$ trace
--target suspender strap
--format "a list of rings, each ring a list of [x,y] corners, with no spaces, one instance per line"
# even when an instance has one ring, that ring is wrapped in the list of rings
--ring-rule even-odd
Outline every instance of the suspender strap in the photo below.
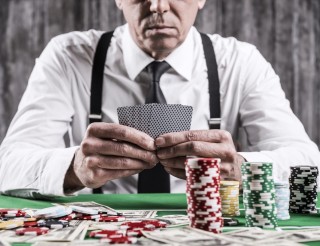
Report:
[[[102,102],[102,92],[103,84],[104,70],[106,59],[108,48],[110,44],[113,35],[113,31],[109,32],[103,34],[100,38],[95,52],[93,63],[91,82],[91,92],[90,105],[89,124],[96,122],[101,122],[102,118],[101,108]],[[94,194],[102,194],[102,188],[100,187],[92,190]]]
[[[213,47],[212,42],[208,36],[208,35],[201,33],[200,33],[202,40],[205,57],[207,66],[208,74],[209,88],[210,102],[209,107],[210,105],[210,118],[209,123],[210,129],[220,129],[221,118],[220,99],[220,94],[219,92],[220,86],[218,74],[218,70],[215,53]]]
[[[101,110],[102,100],[102,94],[103,82],[104,70],[106,59],[108,48],[110,44],[113,35],[113,31],[109,32],[103,34],[100,39],[97,46],[93,62],[92,74],[91,83],[91,93],[90,106],[89,123],[97,122],[101,122],[102,118]]]

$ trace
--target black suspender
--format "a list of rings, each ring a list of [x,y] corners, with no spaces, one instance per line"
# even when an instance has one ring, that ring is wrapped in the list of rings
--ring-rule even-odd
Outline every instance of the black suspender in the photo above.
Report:
[[[113,31],[105,33],[101,36],[96,49],[94,57],[93,64],[91,80],[91,91],[90,106],[89,123],[98,122],[102,122],[101,104],[102,106],[102,92],[103,84],[104,70],[106,59],[108,49],[110,45],[111,39],[113,35]]]
[[[102,107],[102,94],[104,71],[107,53],[113,35],[113,31],[102,34],[97,46],[94,57],[92,72],[91,89],[90,110],[89,119],[89,123],[98,122],[102,121],[101,105]],[[203,45],[204,52],[207,66],[209,86],[210,104],[210,118],[209,122],[210,129],[220,129],[221,118],[220,103],[220,95],[219,91],[220,85],[219,81],[217,64],[214,49],[212,43],[210,39],[206,34],[200,33]],[[93,189],[93,193],[102,193],[102,188],[96,188],[98,189]]]
[[[207,34],[200,33],[202,40],[205,57],[206,61],[208,74],[210,102],[209,101],[210,111],[210,118],[209,123],[210,129],[220,129],[221,118],[220,99],[220,92],[219,94],[220,85],[219,81],[217,65],[214,49],[212,43],[210,39]]]

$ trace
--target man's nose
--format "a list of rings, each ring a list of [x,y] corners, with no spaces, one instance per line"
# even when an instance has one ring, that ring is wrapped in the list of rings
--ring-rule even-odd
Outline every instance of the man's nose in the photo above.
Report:
[[[170,0],[149,0],[150,2],[150,11],[154,13],[162,14],[170,10]]]

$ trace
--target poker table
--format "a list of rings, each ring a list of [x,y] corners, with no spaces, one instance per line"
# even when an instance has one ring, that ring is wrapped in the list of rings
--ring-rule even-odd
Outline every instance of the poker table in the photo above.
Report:
[[[18,198],[6,196],[0,196],[0,208],[33,208],[37,209],[49,207],[54,203],[77,202],[92,201],[109,206],[115,209],[124,210],[160,210],[157,215],[178,214],[185,214],[185,210],[187,207],[186,198],[186,194],[102,194],[97,195],[95,194],[90,194],[86,195],[82,195],[69,197],[61,197],[50,200],[35,200]],[[297,214],[291,214],[291,220],[279,221],[278,223],[280,227],[287,226],[320,226],[320,214],[307,215]],[[240,216],[236,218],[240,221],[240,226],[244,226],[244,221],[243,209]],[[320,245],[320,241],[318,242],[314,242],[304,243],[307,245]],[[317,207],[320,207],[320,193],[318,193],[318,203]],[[240,207],[242,207],[242,202],[240,196]],[[20,244],[12,244],[16,246]],[[28,245],[27,243],[22,245]]]

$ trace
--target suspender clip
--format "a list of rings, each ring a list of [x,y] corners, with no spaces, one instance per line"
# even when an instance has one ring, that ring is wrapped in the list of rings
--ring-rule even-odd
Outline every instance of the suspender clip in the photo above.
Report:
[[[90,124],[96,122],[101,122],[102,120],[102,115],[100,114],[89,114],[89,122]]]
[[[221,124],[221,118],[211,118],[208,120],[209,126],[209,128],[212,129],[219,129]]]

